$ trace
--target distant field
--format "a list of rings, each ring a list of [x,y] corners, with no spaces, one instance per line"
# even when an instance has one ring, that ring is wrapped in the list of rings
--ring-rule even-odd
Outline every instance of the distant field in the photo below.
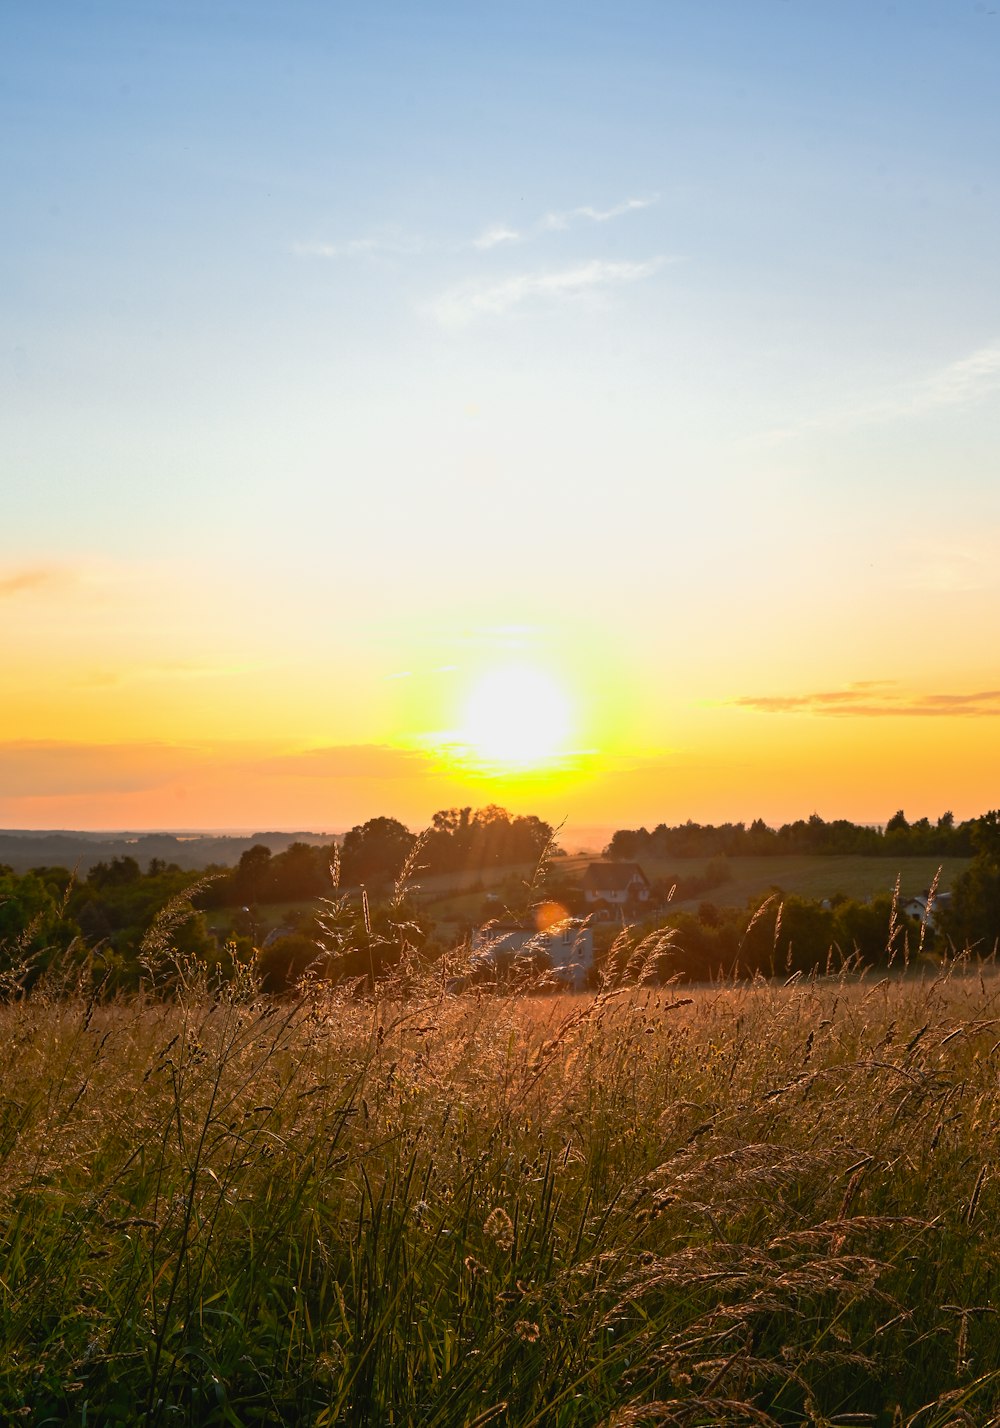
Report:
[[[898,874],[901,896],[905,898],[928,888],[940,866],[939,890],[944,892],[969,864],[969,859],[924,857],[892,858],[857,856],[825,856],[793,855],[778,857],[736,857],[726,860],[733,877],[721,885],[676,906],[690,908],[705,898],[722,907],[744,906],[749,898],[777,886],[785,893],[819,900],[839,892],[859,901],[893,888]],[[707,866],[707,859],[675,859],[665,860],[639,859],[641,868],[651,880],[673,875],[680,877],[702,874]],[[564,865],[569,869],[583,868],[588,860],[568,859]]]
[[[905,899],[928,888],[940,867],[939,891],[946,891],[969,863],[969,859],[914,857],[897,859],[876,857],[791,855],[782,857],[738,857],[727,859],[731,879],[689,900],[675,899],[672,905],[680,909],[696,908],[703,899],[722,907],[744,907],[751,898],[765,896],[774,885],[784,893],[818,900],[840,893],[859,901],[893,889],[898,875],[901,897]],[[502,868],[490,868],[414,879],[419,901],[445,935],[480,918],[486,891],[530,879],[533,869],[528,864]],[[642,859],[639,864],[650,879],[703,875],[708,859],[676,859],[668,860]],[[294,914],[313,910],[315,901],[261,905],[256,910],[256,926],[260,936],[284,923]],[[206,915],[210,928],[219,934],[229,930],[236,908],[213,910]],[[552,871],[578,877],[591,858],[555,859]]]
[[[459,892],[487,890],[501,884],[510,878],[530,876],[534,869],[532,864],[524,864],[476,868],[434,875],[417,873],[414,878],[414,885],[426,901]]]

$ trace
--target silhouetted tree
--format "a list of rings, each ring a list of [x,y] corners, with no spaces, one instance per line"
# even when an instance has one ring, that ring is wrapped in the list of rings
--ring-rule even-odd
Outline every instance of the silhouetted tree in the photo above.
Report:
[[[232,889],[234,897],[237,901],[249,904],[266,900],[270,892],[271,884],[271,868],[272,856],[270,848],[262,844],[256,844],[241,855],[233,880]]]
[[[958,878],[953,886],[951,905],[941,917],[943,929],[959,947],[967,945],[987,955],[993,951],[1000,936],[1000,811],[994,810],[976,820],[972,833],[975,855],[971,864]]]
[[[382,884],[392,882],[398,875],[415,842],[415,836],[398,820],[387,817],[377,817],[351,829],[345,836],[341,848],[342,881],[348,885],[363,883]]]

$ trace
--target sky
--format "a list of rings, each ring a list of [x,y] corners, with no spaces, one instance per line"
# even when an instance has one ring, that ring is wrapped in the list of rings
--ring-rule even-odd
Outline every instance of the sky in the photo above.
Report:
[[[336,0],[8,0],[0,9],[0,174],[5,198],[0,237],[0,826],[23,828],[343,828],[383,813],[420,827],[438,807],[496,802],[573,826],[825,816],[884,822],[891,814],[971,816],[1000,803],[1000,19],[996,5],[958,0],[537,0],[490,5]]]

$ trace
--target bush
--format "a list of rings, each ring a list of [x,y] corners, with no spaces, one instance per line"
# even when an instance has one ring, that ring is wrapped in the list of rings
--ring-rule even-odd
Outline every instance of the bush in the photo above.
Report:
[[[257,965],[262,992],[278,995],[292,991],[311,968],[316,968],[326,963],[327,956],[314,940],[300,933],[291,933],[271,940],[259,953]]]

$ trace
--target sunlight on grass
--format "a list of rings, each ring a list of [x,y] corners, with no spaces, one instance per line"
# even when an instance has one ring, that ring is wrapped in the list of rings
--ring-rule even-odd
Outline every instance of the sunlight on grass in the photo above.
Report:
[[[37,994],[0,1008],[0,1415],[7,1421],[98,1423],[532,1425],[904,1423],[916,1428],[992,1421],[1000,1356],[992,1315],[998,1192],[989,1139],[997,1120],[1000,982],[960,963],[927,978],[830,978],[696,990],[603,990],[593,997],[447,997],[439,980],[409,980],[375,1001],[330,985],[283,1004],[258,998],[250,979],[221,994],[190,984],[170,1003]]]

